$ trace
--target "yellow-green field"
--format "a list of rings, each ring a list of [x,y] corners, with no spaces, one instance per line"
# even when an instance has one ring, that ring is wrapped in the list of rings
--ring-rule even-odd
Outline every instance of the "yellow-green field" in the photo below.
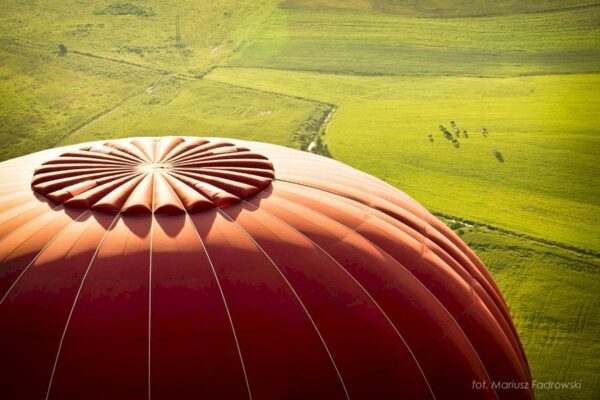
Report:
[[[259,67],[288,70],[304,70],[366,75],[429,75],[504,76],[585,72],[597,72],[600,55],[599,26],[600,8],[594,7],[563,11],[483,17],[439,18],[413,18],[387,14],[358,13],[354,11],[307,11],[294,9],[274,13],[270,18],[266,29],[262,29],[254,40],[246,45],[228,61],[227,65]]]
[[[459,232],[490,268],[507,298],[536,380],[582,381],[582,390],[540,390],[537,398],[594,398],[600,394],[600,123],[600,2],[589,1],[399,0],[119,1],[47,1],[43,2],[17,1],[0,3],[0,160],[63,144],[99,139],[140,135],[212,135],[263,141],[304,149],[318,136],[328,145],[321,152],[377,176],[413,196]],[[455,143],[445,138],[438,127],[441,123],[452,132],[451,120],[461,129]],[[175,39],[175,15],[180,14],[181,41]]]
[[[218,68],[209,75],[208,79],[259,89],[309,97],[336,104],[337,108],[326,132],[327,142],[334,157],[375,175],[403,189],[436,211],[503,226],[510,229],[585,248],[599,249],[598,225],[599,221],[600,176],[595,171],[599,158],[600,138],[594,134],[600,102],[598,98],[586,98],[586,93],[600,92],[600,75],[556,75],[508,78],[432,77],[357,77],[299,72],[228,68]],[[451,119],[470,136],[459,138],[460,147],[456,148],[439,131],[438,124],[449,126]],[[499,162],[493,154],[494,148],[501,152],[505,162]],[[486,138],[480,133],[484,125],[489,130]],[[430,131],[434,142],[427,137]]]
[[[475,251],[491,271],[500,287],[509,307],[527,354],[534,380],[541,382],[582,382],[581,390],[536,390],[536,398],[541,399],[595,399],[599,391],[598,374],[600,367],[600,343],[597,336],[600,331],[600,311],[598,307],[598,294],[600,290],[597,257],[580,255],[551,246],[530,242],[524,242],[521,238],[480,227],[462,227],[463,238]]]

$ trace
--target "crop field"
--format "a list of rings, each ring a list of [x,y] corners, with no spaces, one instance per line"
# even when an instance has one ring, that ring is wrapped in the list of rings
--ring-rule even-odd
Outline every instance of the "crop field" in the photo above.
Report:
[[[207,78],[265,90],[306,96],[336,104],[337,108],[326,132],[326,140],[334,157],[377,176],[406,191],[435,210],[485,222],[498,224],[510,229],[585,248],[598,248],[600,244],[597,233],[599,220],[600,176],[592,173],[597,164],[600,139],[594,132],[600,100],[594,97],[582,102],[587,90],[600,90],[600,77],[596,75],[557,75],[498,79],[453,77],[354,77],[298,72],[218,68]],[[461,131],[458,149],[440,133],[438,124],[449,127],[453,119]],[[504,162],[500,162],[493,154],[494,149],[500,150]],[[489,131],[486,138],[480,133],[483,126]],[[590,225],[591,216],[597,222]]]
[[[0,102],[0,157],[4,159],[55,146],[74,129],[83,124],[100,111],[119,103],[137,91],[141,91],[156,78],[145,70],[139,71],[132,77],[130,69],[117,64],[80,57],[57,57],[34,46],[24,46],[17,42],[2,38],[2,45],[0,49],[0,87],[2,94]]]
[[[600,328],[600,311],[597,305],[600,288],[597,259],[539,243],[525,242],[520,238],[479,227],[463,227],[459,228],[465,241],[474,249],[493,274],[509,306],[527,354],[534,381],[570,382],[581,381],[583,387],[579,390],[536,390],[536,397],[540,399],[566,398],[571,399],[594,399],[599,390],[598,373],[600,366],[600,344],[597,339]]]
[[[538,390],[538,399],[597,397],[600,392],[600,178],[600,7],[599,1],[390,0],[330,0],[104,1],[84,2],[74,0],[35,2],[17,0],[0,4],[0,161],[46,148],[104,138],[157,135],[221,136],[269,142],[305,150],[310,142],[322,139],[327,147],[318,151],[387,181],[417,199],[456,230],[490,268],[507,299],[536,380],[582,381],[582,390]]]
[[[212,136],[220,136],[270,142],[283,145],[294,146],[295,136],[306,130],[314,129],[315,124],[329,109],[326,104],[298,99],[292,97],[261,92],[205,80],[184,81],[174,78],[164,78],[156,83],[152,90],[132,99],[121,107],[95,123],[76,132],[68,137],[63,143],[75,143],[112,137],[147,136],[171,135],[175,133],[185,135]]]
[[[268,29],[262,30],[255,40],[246,46],[228,62],[228,65],[368,75],[396,75],[400,74],[423,75],[504,76],[585,72],[596,72],[600,55],[599,26],[600,8],[587,9],[494,17],[441,19],[437,18],[409,18],[392,15],[334,11],[319,12],[294,10],[273,15]],[[557,30],[557,23],[563,29]]]
[[[201,75],[211,66],[228,55],[242,43],[253,35],[260,22],[272,12],[275,5],[272,1],[258,0],[250,2],[235,0],[207,2],[188,1],[166,2],[157,0],[137,2],[102,1],[84,2],[73,0],[56,0],[40,2],[32,6],[31,1],[4,2],[0,7],[2,14],[2,24],[0,30],[1,36],[46,46],[55,50],[60,42],[80,53],[146,66],[157,70]],[[175,46],[175,18],[179,12],[182,46]]]

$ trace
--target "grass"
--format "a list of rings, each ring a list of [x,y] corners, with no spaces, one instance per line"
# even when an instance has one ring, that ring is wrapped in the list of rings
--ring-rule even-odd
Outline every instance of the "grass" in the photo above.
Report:
[[[585,7],[595,2],[587,0],[571,0],[567,2],[560,0],[538,0],[534,1],[508,0],[499,1],[493,0],[456,0],[452,1],[442,0],[420,0],[416,1],[396,0],[285,0],[281,3],[283,8],[320,10],[348,10],[366,12],[372,12],[424,17],[436,17],[479,16],[498,15],[518,13],[534,13],[565,9]]]
[[[274,10],[275,1],[259,0],[248,2],[240,0],[212,1],[187,1],[167,2],[155,0],[148,1],[106,0],[87,2],[72,0],[51,0],[33,5],[27,1],[3,2],[0,6],[1,23],[0,35],[56,47],[60,43],[64,43],[68,49],[73,49],[83,52],[140,64],[159,69],[191,74],[201,74],[217,62],[230,54],[245,41],[249,39],[260,24]],[[180,13],[182,48],[175,46],[176,14]]]
[[[514,230],[577,246],[599,250],[598,226],[600,222],[600,178],[595,170],[599,160],[596,111],[600,108],[600,100],[585,97],[586,92],[600,90],[600,77],[596,75],[544,76],[496,79],[444,77],[355,77],[284,71],[220,68],[209,75],[208,79],[293,95],[303,94],[308,97],[335,103],[338,107],[327,129],[326,140],[334,157],[379,177],[400,188],[434,210],[499,225]],[[456,149],[439,133],[438,124],[445,124],[449,129],[451,120],[470,133],[468,139],[459,139],[460,148]],[[506,160],[501,164],[491,152],[497,148]],[[480,132],[484,125],[490,133],[486,139]],[[429,131],[434,136],[433,144],[427,139]]]
[[[600,328],[600,312],[597,294],[600,290],[600,265],[597,258],[577,254],[573,252],[476,227],[462,227],[463,238],[480,256],[492,273],[510,307],[514,322],[526,351],[534,380],[542,382],[550,381],[567,382],[578,381],[583,384],[580,390],[536,390],[536,396],[541,399],[552,398],[568,398],[585,399],[592,398],[600,389],[597,373],[600,368],[600,344],[597,339]]]
[[[264,141],[283,145],[294,146],[298,136],[315,129],[314,125],[328,109],[327,105],[311,101],[246,89],[215,82],[200,80],[187,81],[171,77],[161,79],[154,87],[151,93],[144,93],[131,99],[117,110],[88,125],[83,129],[68,136],[62,143],[75,143],[106,138],[138,136],[173,135],[219,136]]]
[[[274,14],[268,27],[262,30],[256,38],[227,63],[234,66],[300,70],[352,74],[382,75],[431,75],[504,76],[588,72],[598,72],[600,56],[600,6],[566,11],[476,18],[414,18],[385,14],[375,14],[344,11],[319,11],[289,10]]]
[[[175,2],[126,0],[29,2],[20,0],[0,4],[0,160],[55,146],[104,138],[144,135],[215,135],[270,142],[303,149],[321,131],[331,156],[382,178],[419,200],[455,228],[490,268],[505,295],[527,353],[535,380],[583,381],[581,391],[535,390],[539,399],[590,398],[600,390],[600,333],[598,305],[600,254],[600,116],[600,5],[592,1],[440,0],[333,0],[181,1]],[[457,148],[439,132],[439,123],[449,127],[453,119],[470,137],[459,136]],[[180,13],[182,46],[175,42],[175,19]],[[59,43],[68,50],[59,55]],[[489,136],[479,133],[485,125]]]
[[[142,70],[132,76],[130,69],[117,64],[74,56],[60,57],[56,53],[10,40],[2,40],[0,48],[0,125],[0,159],[5,159],[56,146],[62,137],[90,119],[96,113],[122,101],[133,93],[141,92],[157,78],[157,74]]]

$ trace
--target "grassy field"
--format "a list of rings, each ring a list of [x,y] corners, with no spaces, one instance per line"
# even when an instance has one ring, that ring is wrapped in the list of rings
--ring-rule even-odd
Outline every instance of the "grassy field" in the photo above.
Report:
[[[304,70],[350,74],[383,75],[409,74],[414,75],[504,76],[587,72],[597,72],[600,55],[600,7],[531,14],[521,14],[474,18],[412,18],[395,15],[363,13],[348,11],[319,11],[291,10],[275,13],[269,21],[268,27],[260,31],[255,40],[243,47],[239,53],[228,61],[228,65],[258,67],[289,70]]]
[[[520,238],[479,227],[463,227],[458,229],[462,234],[463,238],[479,255],[493,274],[510,308],[515,324],[527,353],[533,379],[542,382],[548,381],[563,382],[581,381],[582,387],[578,390],[535,390],[538,399],[566,398],[571,399],[595,399],[600,391],[598,376],[600,368],[600,344],[598,340],[600,329],[600,310],[597,305],[600,286],[597,258],[580,255],[554,247],[524,240]]]
[[[101,57],[106,57],[143,65],[161,70],[201,75],[211,66],[230,54],[245,41],[252,37],[254,32],[275,8],[275,2],[268,0],[254,0],[250,2],[239,0],[215,1],[176,1],[168,2],[155,0],[138,2],[105,0],[86,2],[74,0],[55,0],[40,2],[32,6],[30,1],[3,2],[0,6],[1,17],[0,35],[45,45],[56,50],[58,44],[62,43],[69,49]],[[176,16],[179,12],[182,47],[176,46]]]
[[[132,76],[130,68],[114,63],[82,57],[60,57],[36,46],[32,46],[2,38],[0,50],[0,138],[2,145],[0,149],[0,160],[55,146],[73,130],[93,118],[96,113],[119,103],[133,94],[141,92],[156,79],[156,74],[143,70],[136,71]]]
[[[424,17],[442,17],[483,16],[522,13],[531,13],[587,7],[597,2],[588,0],[570,0],[566,2],[562,0],[540,0],[536,1],[506,0],[501,1],[493,0],[456,0],[452,1],[442,0],[421,0],[415,1],[405,0],[283,0],[281,4],[282,8],[318,10],[348,10],[364,12],[394,14]]]
[[[270,142],[283,145],[294,146],[296,137],[306,131],[313,130],[330,108],[324,103],[299,99],[288,96],[267,93],[205,80],[184,81],[180,79],[167,77],[160,80],[153,86],[152,91],[133,98],[113,112],[67,137],[62,143],[76,143],[114,137],[177,135],[220,136]]]
[[[595,133],[600,99],[584,97],[587,91],[600,91],[600,75],[558,75],[498,79],[453,77],[354,77],[298,72],[218,68],[207,79],[295,95],[299,94],[336,104],[337,109],[327,129],[326,140],[334,157],[375,175],[406,191],[434,210],[503,226],[507,228],[586,248],[600,249],[598,226],[600,222],[600,177],[595,171],[599,158],[600,139]],[[470,136],[459,138],[460,147],[456,148],[438,130],[439,123],[449,127],[451,119]],[[501,152],[504,162],[499,162],[493,153],[494,148]],[[481,134],[482,127],[489,129],[487,138]],[[433,142],[429,141],[428,132],[433,134]]]
[[[536,380],[582,381],[581,391],[537,391],[538,398],[594,398],[600,391],[600,318],[598,304],[600,289],[600,113],[600,5],[597,1],[393,0],[222,0],[206,2],[188,1],[18,1],[0,4],[0,161],[45,148],[103,138],[143,135],[212,135],[270,142],[303,149],[317,136],[324,138],[331,156],[379,177],[406,192],[446,220],[471,245],[492,271],[507,298]],[[451,120],[461,129],[455,143],[445,138],[438,127],[441,123],[452,132]],[[180,14],[181,40],[176,41],[176,14]],[[68,49],[60,55],[59,43]]]

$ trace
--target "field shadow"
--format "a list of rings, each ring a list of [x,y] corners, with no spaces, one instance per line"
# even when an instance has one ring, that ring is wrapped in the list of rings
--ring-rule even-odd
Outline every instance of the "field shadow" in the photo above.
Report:
[[[494,150],[493,153],[495,157],[499,162],[504,163],[505,161],[503,155],[498,150]]]

